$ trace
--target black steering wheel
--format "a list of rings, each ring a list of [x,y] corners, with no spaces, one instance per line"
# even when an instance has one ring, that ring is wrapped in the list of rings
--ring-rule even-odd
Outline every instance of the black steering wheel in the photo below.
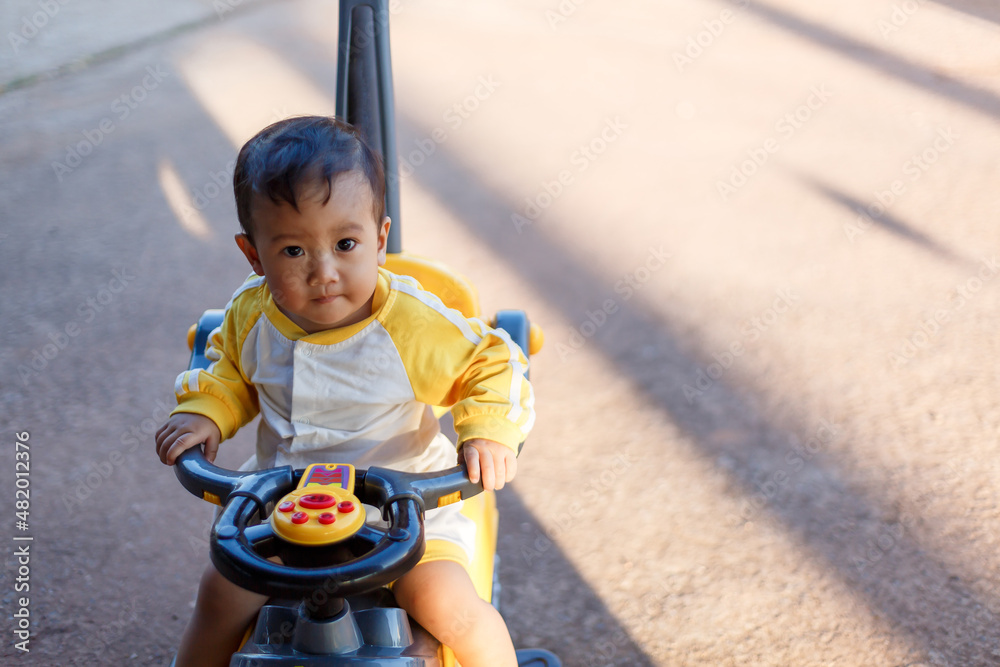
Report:
[[[287,466],[248,472],[237,472],[221,468],[207,461],[200,446],[183,452],[175,465],[177,477],[185,488],[198,497],[220,504],[223,509],[212,529],[210,545],[211,560],[222,575],[242,588],[273,597],[299,599],[325,594],[328,598],[341,598],[377,589],[397,579],[415,566],[424,553],[423,513],[425,509],[438,507],[441,500],[450,501],[472,497],[482,491],[482,485],[471,483],[463,466],[432,473],[406,473],[377,467],[356,471],[354,493],[361,502],[378,508],[389,523],[388,530],[382,530],[365,525],[350,539],[356,541],[351,552],[361,554],[336,563],[307,567],[298,567],[271,562],[268,558],[279,553],[301,556],[294,561],[315,563],[319,547],[294,545],[281,539],[266,520],[279,500],[296,487],[304,472]]]

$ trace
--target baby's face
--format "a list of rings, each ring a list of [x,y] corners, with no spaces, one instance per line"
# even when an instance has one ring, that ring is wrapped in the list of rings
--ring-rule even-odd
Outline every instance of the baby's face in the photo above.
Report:
[[[255,244],[239,243],[255,271],[265,277],[276,305],[290,320],[309,333],[350,325],[370,316],[372,299],[376,287],[378,266],[384,264],[389,223],[388,217],[377,225],[373,217],[372,192],[365,178],[355,171],[338,175],[328,202],[322,204],[314,193],[300,198],[297,211],[287,203],[276,205],[265,197],[255,200],[252,212]]]

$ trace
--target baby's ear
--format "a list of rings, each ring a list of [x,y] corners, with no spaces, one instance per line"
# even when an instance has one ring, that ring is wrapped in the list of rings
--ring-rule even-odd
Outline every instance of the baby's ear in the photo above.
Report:
[[[378,241],[378,265],[382,266],[386,263],[387,241],[388,235],[391,224],[391,220],[387,215],[379,226]]]
[[[235,240],[238,246],[245,256],[257,275],[264,276],[264,271],[257,252],[249,237],[243,233],[235,234]]]

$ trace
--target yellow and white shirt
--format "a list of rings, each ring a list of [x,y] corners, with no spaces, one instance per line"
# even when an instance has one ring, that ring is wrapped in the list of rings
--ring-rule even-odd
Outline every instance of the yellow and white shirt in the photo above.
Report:
[[[499,442],[516,451],[534,422],[533,392],[525,377],[528,359],[507,333],[448,308],[413,279],[380,269],[370,318],[346,327],[308,335],[277,309],[263,277],[252,276],[237,290],[227,307],[223,324],[210,335],[207,356],[213,363],[207,370],[186,371],[177,378],[175,391],[179,404],[174,412],[198,413],[213,419],[225,440],[260,412],[256,455],[242,467],[246,469],[291,465],[297,469],[316,462],[342,462],[364,468],[375,465],[416,472],[444,469],[456,464],[455,446],[442,436],[430,406],[450,406],[459,444],[478,436]]]

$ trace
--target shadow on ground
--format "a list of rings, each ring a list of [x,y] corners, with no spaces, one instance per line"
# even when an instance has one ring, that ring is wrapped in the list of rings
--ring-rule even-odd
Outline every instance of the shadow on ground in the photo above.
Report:
[[[954,9],[978,18],[996,23],[1000,23],[1000,6],[993,0],[932,0],[937,4],[950,7]]]
[[[621,373],[629,377],[651,405],[658,406],[710,461],[719,463],[748,499],[761,496],[759,482],[781,469],[792,479],[767,496],[761,506],[751,506],[750,516],[729,517],[736,524],[762,513],[778,521],[805,553],[834,574],[915,650],[939,655],[949,664],[985,664],[993,659],[993,649],[1000,641],[1000,598],[995,590],[986,595],[974,592],[969,574],[951,571],[933,549],[918,541],[913,534],[923,520],[898,509],[877,480],[851,479],[851,461],[840,460],[823,441],[799,470],[789,470],[785,457],[790,437],[818,431],[801,416],[798,423],[773,424],[751,406],[751,397],[718,381],[694,402],[684,395],[683,384],[692,380],[711,351],[700,349],[700,343],[678,337],[675,324],[658,316],[656,304],[639,295],[622,304],[614,319],[596,332],[589,342]],[[543,221],[517,231],[510,218],[519,205],[479,181],[472,165],[465,164],[443,145],[434,158],[414,174],[419,183],[505,263],[536,288],[552,312],[568,321],[579,321],[583,313],[611,296],[616,277],[600,275],[569,245],[547,232]],[[430,129],[401,114],[399,126],[401,146],[430,135]],[[646,451],[650,470],[665,464],[662,451]],[[909,243],[921,241],[906,233],[897,236]],[[585,302],[567,297],[574,294],[591,295]],[[635,332],[642,332],[638,345]]]
[[[931,254],[938,259],[953,263],[966,269],[975,267],[977,262],[958,254],[940,242],[898,217],[888,213],[884,205],[863,201],[845,192],[814,177],[799,175],[798,179],[815,192],[847,210],[851,215],[849,224],[856,234],[863,234],[871,227],[876,227]]]
[[[850,60],[936,96],[947,98],[953,102],[995,118],[1000,118],[1000,98],[993,92],[961,81],[940,71],[936,71],[824,25],[796,15],[775,6],[756,0],[744,10],[769,23]],[[960,0],[951,0],[943,3],[957,8],[978,6],[970,1]],[[991,10],[989,14],[996,16],[1000,11]]]

